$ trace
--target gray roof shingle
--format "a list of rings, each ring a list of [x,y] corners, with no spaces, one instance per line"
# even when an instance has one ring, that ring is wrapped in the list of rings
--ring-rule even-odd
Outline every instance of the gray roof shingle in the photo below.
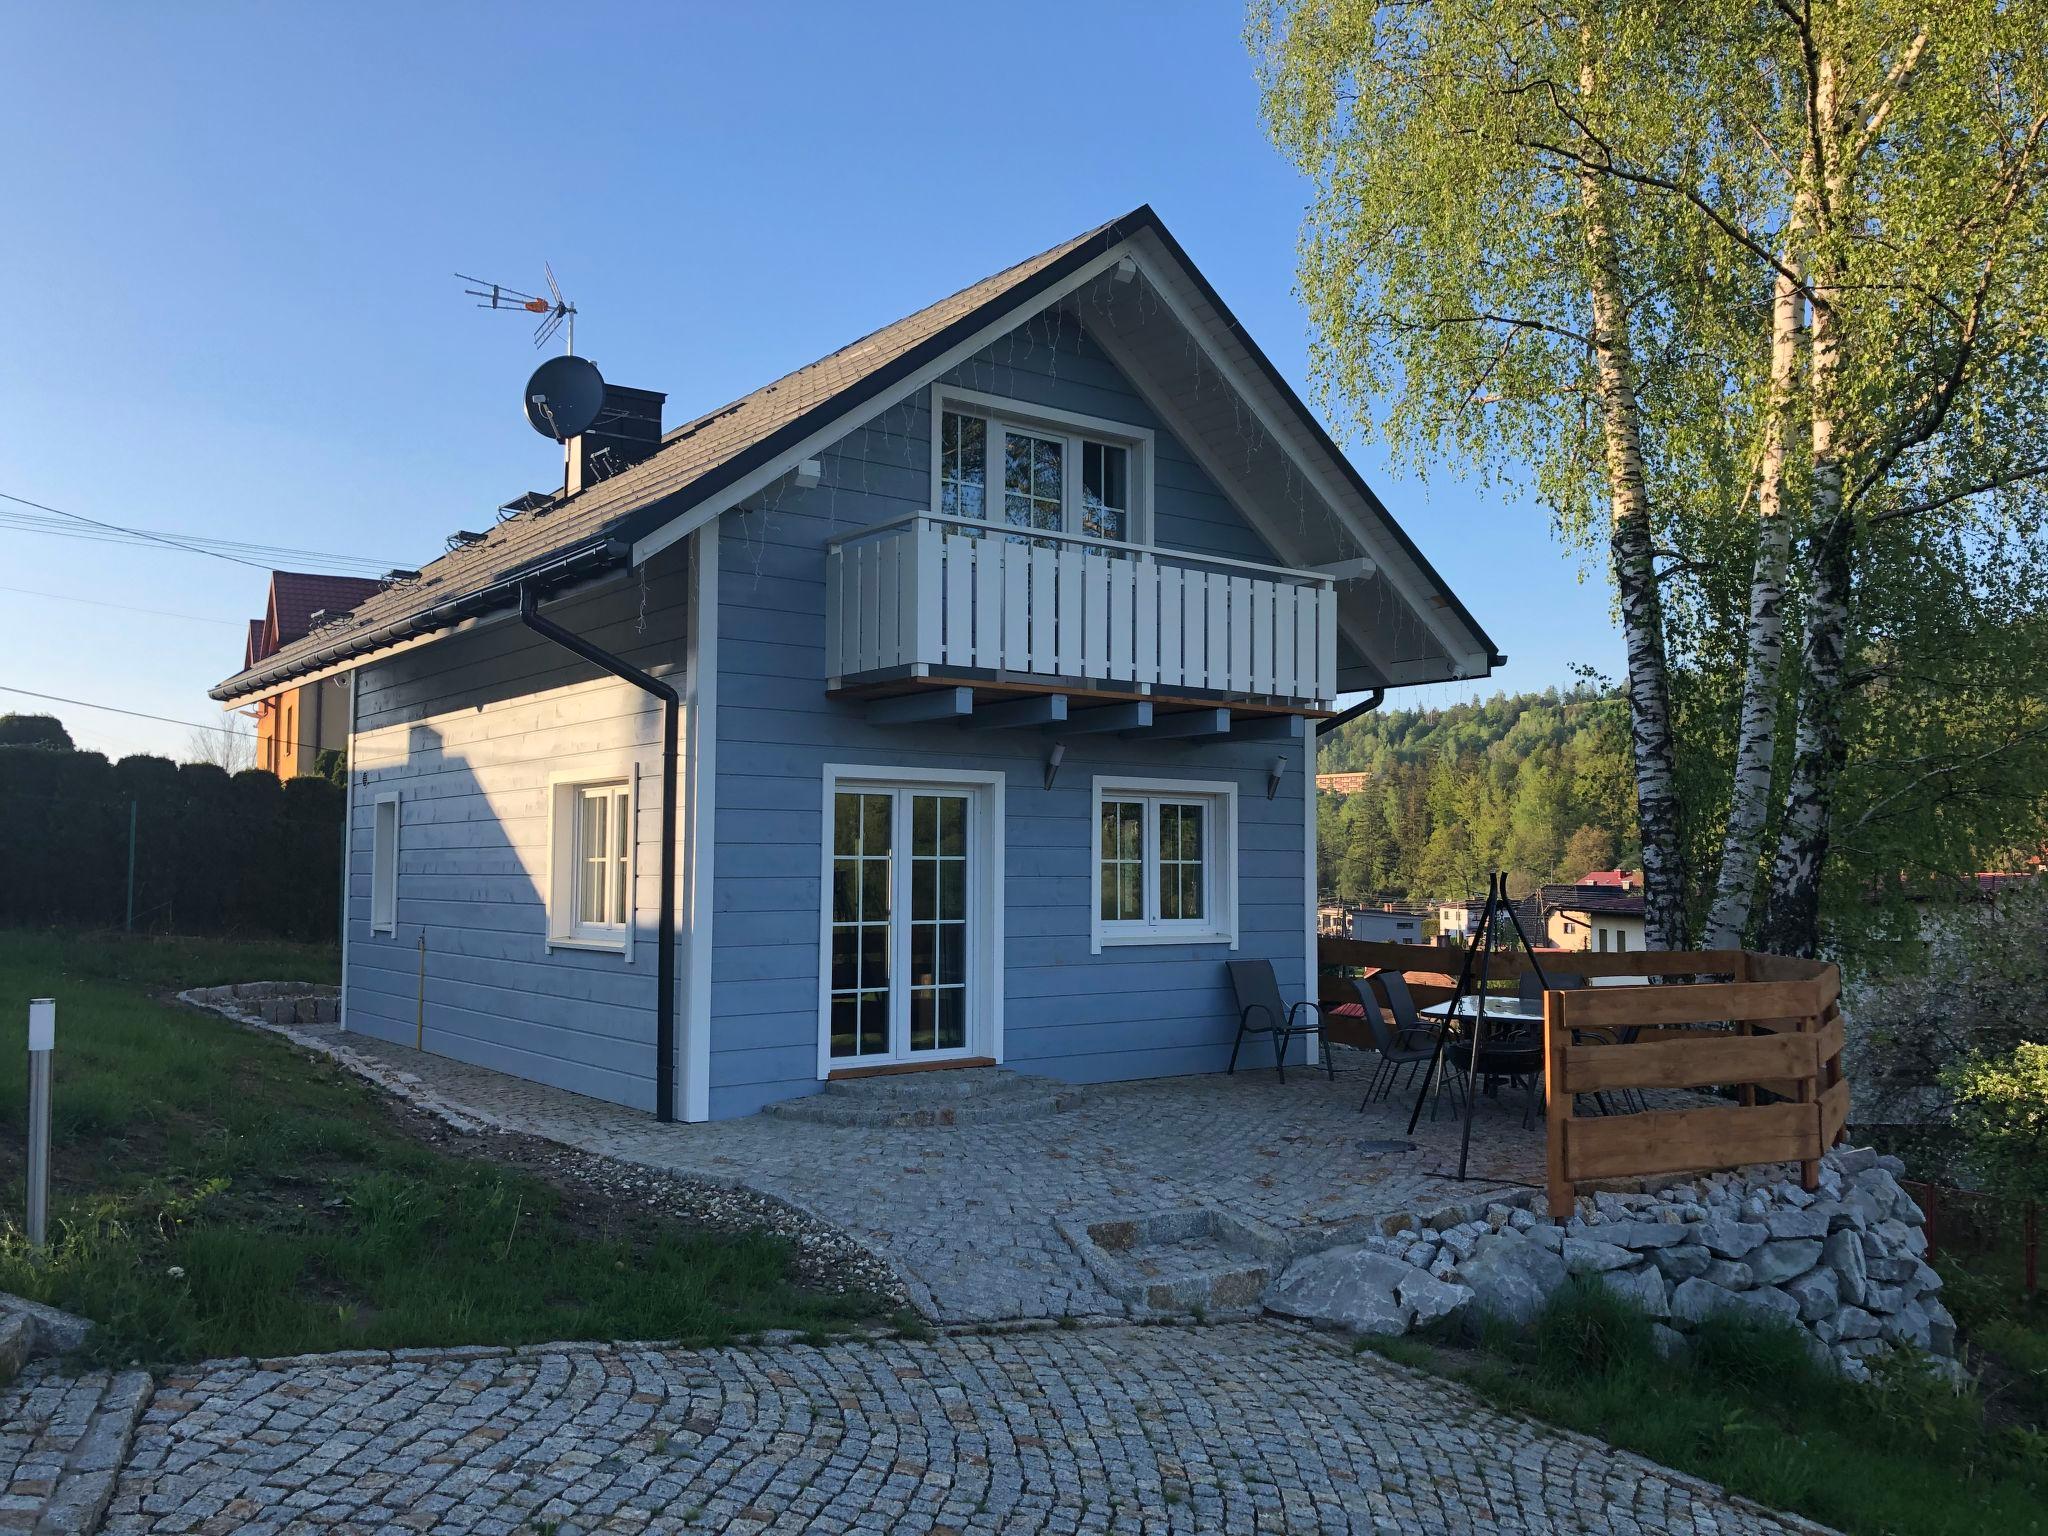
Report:
[[[225,702],[344,658],[351,647],[375,649],[377,634],[394,624],[498,583],[553,555],[609,537],[637,537],[647,510],[738,462],[749,449],[764,446],[856,393],[862,384],[894,376],[895,367],[1031,282],[1090,258],[1093,246],[1113,242],[1122,224],[1151,214],[1143,209],[1063,242],[872,333],[741,398],[669,430],[652,456],[576,495],[503,520],[479,542],[458,548],[423,567],[418,579],[395,584],[360,603],[346,619],[300,639],[216,686],[210,695]]]

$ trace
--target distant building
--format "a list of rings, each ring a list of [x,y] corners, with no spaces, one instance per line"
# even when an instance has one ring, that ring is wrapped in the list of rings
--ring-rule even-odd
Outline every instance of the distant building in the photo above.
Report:
[[[1641,889],[1642,879],[1640,871],[1629,871],[1619,868],[1609,870],[1595,870],[1582,875],[1574,884],[1581,886],[1593,886],[1611,888],[1627,891]]]
[[[1645,947],[1644,900],[1639,890],[1610,883],[1580,883],[1572,885],[1545,885],[1539,893],[1538,908],[1544,943],[1557,949],[1599,952],[1641,950]]]
[[[315,774],[318,752],[347,747],[349,726],[347,693],[334,682],[310,681],[267,698],[256,705],[256,766],[284,779]],[[284,647],[306,638],[319,622],[338,619],[384,587],[377,580],[279,571],[272,571],[265,617],[247,621],[244,670],[252,669]]]
[[[1485,904],[1483,899],[1440,902],[1435,909],[1438,943],[1448,945],[1463,945],[1469,942],[1481,919]]]
[[[1319,908],[1318,930],[1321,934],[1358,940],[1414,944],[1422,944],[1428,914],[1388,904],[1353,906],[1339,904],[1324,904]]]
[[[1316,780],[1318,791],[1340,795],[1348,795],[1362,792],[1368,785],[1370,775],[1363,772],[1318,773]]]

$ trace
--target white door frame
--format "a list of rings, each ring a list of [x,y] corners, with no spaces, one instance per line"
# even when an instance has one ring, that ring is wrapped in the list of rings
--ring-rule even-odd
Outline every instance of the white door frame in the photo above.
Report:
[[[830,1046],[834,797],[843,790],[932,790],[966,792],[969,800],[970,856],[968,938],[969,1015],[966,1047],[957,1052],[918,1054],[917,1060],[943,1060],[953,1057],[1004,1060],[1004,872],[1006,776],[1003,772],[854,764],[828,764],[824,766],[821,799],[818,982],[818,1078],[825,1079],[836,1067],[874,1065],[878,1058],[833,1059]],[[892,989],[898,985],[897,972],[892,968]]]

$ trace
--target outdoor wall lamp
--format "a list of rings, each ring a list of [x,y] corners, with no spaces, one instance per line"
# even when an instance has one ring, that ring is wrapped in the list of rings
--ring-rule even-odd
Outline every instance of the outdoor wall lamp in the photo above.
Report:
[[[1284,756],[1275,758],[1269,771],[1267,797],[1270,801],[1276,797],[1288,765],[1288,759]]]
[[[1059,768],[1064,758],[1066,749],[1063,744],[1055,743],[1051,747],[1046,761],[1043,784],[1045,789],[1049,791],[1053,788]]]

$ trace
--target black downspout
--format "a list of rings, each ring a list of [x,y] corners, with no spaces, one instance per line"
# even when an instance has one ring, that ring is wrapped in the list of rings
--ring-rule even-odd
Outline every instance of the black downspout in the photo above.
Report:
[[[1368,696],[1357,704],[1328,719],[1310,722],[1310,729],[1318,739],[1327,733],[1377,708],[1384,699],[1384,688],[1373,688]]]
[[[520,585],[520,620],[534,632],[663,701],[663,725],[656,1026],[656,1119],[666,1124],[675,1120],[675,1039],[676,825],[680,699],[676,689],[541,616],[533,587]]]

